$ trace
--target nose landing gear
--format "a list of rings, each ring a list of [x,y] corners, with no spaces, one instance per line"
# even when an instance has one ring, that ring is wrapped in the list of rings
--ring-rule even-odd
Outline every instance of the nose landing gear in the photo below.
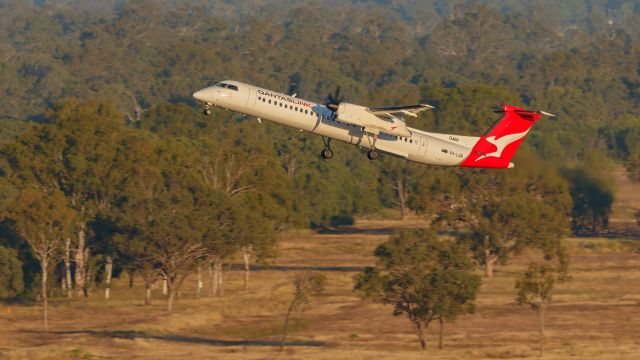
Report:
[[[203,113],[207,116],[212,114],[212,111],[209,104],[205,104],[205,107]]]

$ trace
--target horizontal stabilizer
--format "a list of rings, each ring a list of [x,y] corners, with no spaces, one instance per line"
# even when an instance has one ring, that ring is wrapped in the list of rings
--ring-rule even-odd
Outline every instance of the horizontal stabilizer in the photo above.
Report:
[[[516,113],[526,118],[527,115],[535,114],[540,115],[551,117],[557,117],[556,115],[540,110],[534,110],[519,109],[515,110],[512,110]],[[494,113],[503,113],[505,112],[504,108],[499,110],[494,110]]]

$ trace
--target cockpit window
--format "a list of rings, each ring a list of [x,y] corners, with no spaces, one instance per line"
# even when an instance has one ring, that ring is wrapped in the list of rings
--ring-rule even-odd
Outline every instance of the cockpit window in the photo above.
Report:
[[[231,90],[238,91],[238,87],[235,85],[224,83],[219,83],[214,86],[218,87],[227,88]]]

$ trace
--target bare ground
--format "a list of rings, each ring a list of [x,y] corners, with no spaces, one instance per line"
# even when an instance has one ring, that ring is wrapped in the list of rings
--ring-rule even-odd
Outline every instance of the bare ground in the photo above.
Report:
[[[514,305],[514,279],[533,254],[520,256],[506,266],[499,267],[495,278],[484,280],[476,314],[463,317],[446,326],[444,350],[438,350],[433,346],[437,342],[435,325],[429,329],[430,349],[425,353],[420,350],[409,323],[405,318],[392,316],[390,308],[363,300],[352,289],[352,278],[357,268],[373,264],[372,250],[389,235],[372,230],[405,226],[395,221],[366,221],[345,234],[319,234],[308,231],[286,234],[281,241],[280,256],[273,262],[279,267],[252,272],[250,292],[241,292],[242,272],[232,270],[227,273],[226,295],[216,298],[194,299],[194,281],[187,281],[173,315],[164,311],[164,297],[156,290],[153,306],[143,306],[143,290],[138,283],[130,290],[124,279],[116,280],[111,301],[103,300],[98,288],[89,299],[53,299],[50,322],[52,331],[46,334],[40,332],[40,306],[13,306],[10,316],[5,305],[0,311],[0,358],[19,359],[56,359],[143,358],[164,359],[188,357],[194,359],[421,359],[536,358],[537,319],[529,309]],[[640,254],[632,252],[639,247],[639,242],[583,238],[568,239],[572,254],[573,281],[559,288],[547,318],[547,359],[621,359],[640,358]],[[291,280],[298,268],[316,268],[329,278],[326,294],[314,300],[310,309],[294,321],[285,352],[279,353],[277,348],[283,317],[292,288]]]

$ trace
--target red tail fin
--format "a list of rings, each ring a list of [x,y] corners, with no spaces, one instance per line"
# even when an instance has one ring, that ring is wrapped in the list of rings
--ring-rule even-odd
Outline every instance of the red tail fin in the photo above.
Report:
[[[480,138],[473,148],[470,154],[459,166],[464,167],[499,168],[509,168],[514,166],[510,161],[534,123],[540,119],[540,112],[526,110],[513,106],[506,105],[501,108],[505,115],[497,124],[494,128]]]

